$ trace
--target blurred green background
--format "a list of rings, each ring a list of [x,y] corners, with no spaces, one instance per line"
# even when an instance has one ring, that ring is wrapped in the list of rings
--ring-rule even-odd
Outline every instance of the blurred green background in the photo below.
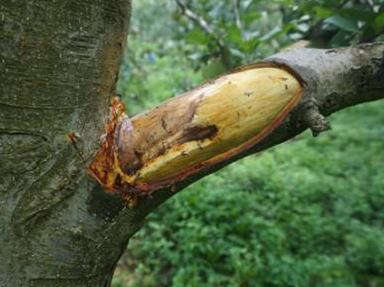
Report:
[[[249,156],[194,184],[171,199],[150,215],[145,225],[130,242],[126,253],[120,261],[113,283],[113,287],[134,286],[190,286],[331,287],[384,287],[384,101],[361,105],[339,112],[331,117],[332,130],[313,139],[308,131],[291,141],[257,155]],[[131,116],[239,65],[263,58],[302,40],[309,41],[312,47],[337,47],[366,42],[383,41],[384,17],[384,1],[372,0],[351,1],[321,0],[305,1],[283,0],[268,1],[246,0],[184,0],[179,6],[174,0],[135,0],[127,50],[117,86]],[[203,20],[208,26],[201,25]]]

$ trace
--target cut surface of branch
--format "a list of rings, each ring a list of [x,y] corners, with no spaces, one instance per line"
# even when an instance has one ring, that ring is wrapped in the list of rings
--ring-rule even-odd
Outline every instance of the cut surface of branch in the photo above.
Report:
[[[131,202],[135,197],[172,184],[248,149],[264,138],[280,124],[300,100],[302,93],[301,83],[290,73],[280,68],[254,66],[223,76],[192,91],[174,98],[150,111],[129,119],[118,109],[114,108],[112,119],[109,125],[105,142],[97,157],[90,167],[91,174],[111,191],[118,191]]]

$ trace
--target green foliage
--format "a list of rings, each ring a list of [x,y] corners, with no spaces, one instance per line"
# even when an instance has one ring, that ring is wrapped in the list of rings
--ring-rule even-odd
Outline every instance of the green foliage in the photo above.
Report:
[[[301,15],[305,18],[304,22],[308,28],[303,36],[312,40],[314,45],[319,45],[327,47],[336,47],[348,45],[352,43],[367,42],[371,42],[381,37],[384,30],[384,24],[382,21],[384,11],[383,8],[384,0],[364,1],[340,1],[318,0],[311,0],[309,1],[301,1],[296,12],[289,16]]]
[[[132,115],[162,102],[168,98],[191,88],[202,82],[202,77],[200,72],[184,68],[189,64],[181,55],[177,55],[177,50],[173,48],[166,49],[169,54],[161,54],[156,51],[162,50],[161,44],[151,43],[143,43],[133,38],[129,43],[130,47],[129,54],[127,54],[128,61],[121,68],[121,76],[130,78],[130,81],[119,81],[119,92],[124,95],[123,99],[126,105],[129,114]],[[134,61],[129,61],[130,56]]]
[[[241,1],[227,0],[224,1],[184,1],[187,7],[209,23],[216,36],[220,38],[228,49],[233,65],[238,65],[261,57],[273,53],[295,41],[302,39],[311,40],[312,46],[335,47],[344,46],[353,43],[372,41],[381,36],[384,30],[384,0],[363,1],[309,0],[281,0],[265,1],[255,0]],[[199,47],[199,53],[200,64],[209,64],[210,59],[220,57],[219,47],[215,43],[215,39],[206,34],[200,26],[184,17],[179,18],[180,29],[179,38],[188,43]]]
[[[363,277],[366,282],[384,282],[374,280],[384,279],[384,190],[383,169],[384,131],[381,124],[384,120],[384,103],[372,103],[339,113],[332,118],[333,130],[313,140],[308,133],[294,141],[264,153],[246,158],[196,183],[173,198],[150,216],[146,225],[130,243],[127,258],[135,267],[130,270],[135,281],[130,286],[274,286],[278,287],[301,286],[371,286],[358,284]]]
[[[131,241],[123,261],[127,263],[119,267],[113,286],[187,286],[338,287],[384,286],[384,130],[382,126],[384,103],[379,102],[356,107],[338,113],[330,119],[334,129],[315,139],[307,133],[288,143],[258,155],[248,157],[194,184],[173,198],[149,216],[146,225]],[[384,25],[383,1],[347,1],[325,0],[301,1],[288,0],[262,1],[240,0],[241,29],[237,26],[232,7],[234,1],[201,0],[184,2],[194,11],[207,20],[229,49],[231,63],[236,65],[266,56],[299,39],[310,39],[314,45],[337,46],[368,40],[380,39]],[[135,2],[134,15],[128,49],[121,71],[119,89],[131,115],[158,103],[173,95],[178,94],[227,69],[213,39],[194,23],[184,17],[173,1],[140,0]]]
[[[133,115],[143,110],[158,104],[166,99],[189,89],[195,86],[203,80],[201,72],[189,68],[192,64],[190,59],[183,54],[183,52],[189,52],[190,46],[179,42],[170,35],[175,35],[177,26],[172,19],[172,9],[176,8],[171,2],[163,3],[152,0],[146,0],[144,1],[134,1],[133,12],[134,17],[131,22],[131,27],[130,36],[128,40],[128,48],[125,54],[125,58],[120,70],[120,79],[118,83],[118,89],[125,103],[129,114]],[[154,15],[163,15],[163,17],[158,17],[153,21]]]

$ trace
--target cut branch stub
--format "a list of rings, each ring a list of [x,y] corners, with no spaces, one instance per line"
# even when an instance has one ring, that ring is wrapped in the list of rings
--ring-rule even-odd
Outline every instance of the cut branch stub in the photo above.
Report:
[[[295,77],[285,70],[273,67],[260,67],[256,65],[224,76],[169,101],[147,112],[130,119],[123,113],[115,110],[107,129],[107,134],[102,147],[90,167],[91,174],[110,191],[119,193],[132,205],[140,195],[145,195],[159,189],[181,181],[187,177],[229,158],[253,146],[265,137],[280,124],[301,99],[302,93],[302,86]]]

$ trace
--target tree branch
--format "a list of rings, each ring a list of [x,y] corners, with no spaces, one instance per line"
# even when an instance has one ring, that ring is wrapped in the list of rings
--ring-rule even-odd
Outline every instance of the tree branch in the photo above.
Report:
[[[91,166],[91,173],[111,191],[119,193],[135,207],[139,197],[137,208],[143,208],[148,211],[185,186],[214,171],[246,155],[266,149],[289,139],[310,127],[315,135],[330,128],[324,117],[349,106],[382,98],[384,97],[384,44],[369,44],[350,48],[326,50],[316,49],[298,49],[277,54],[259,63],[244,67],[179,97],[175,98],[152,110],[129,119],[125,116],[120,107],[116,109],[113,127],[109,132],[109,141]]]
[[[227,47],[224,42],[218,35],[205,19],[190,9],[183,3],[179,0],[175,0],[180,9],[185,16],[201,28],[215,43],[219,50],[222,59],[224,64],[228,69],[232,67],[231,61],[228,55],[229,55],[229,51]]]
[[[233,8],[235,17],[235,21],[238,28],[242,33],[242,31],[243,27],[240,14],[239,7],[239,1],[237,0],[233,0]]]

